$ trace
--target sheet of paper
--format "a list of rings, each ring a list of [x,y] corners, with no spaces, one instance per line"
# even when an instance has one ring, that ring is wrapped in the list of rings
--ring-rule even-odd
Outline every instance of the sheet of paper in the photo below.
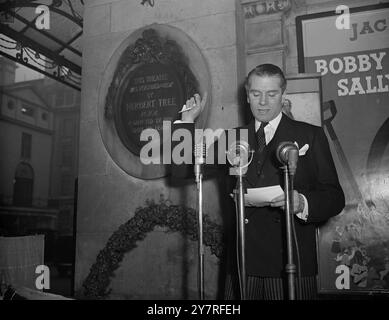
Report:
[[[284,194],[284,192],[280,186],[281,185],[277,185],[273,186],[258,188],[248,188],[247,190],[247,194],[245,194],[245,205],[248,206],[264,206],[268,205],[271,201],[271,200],[280,195]]]

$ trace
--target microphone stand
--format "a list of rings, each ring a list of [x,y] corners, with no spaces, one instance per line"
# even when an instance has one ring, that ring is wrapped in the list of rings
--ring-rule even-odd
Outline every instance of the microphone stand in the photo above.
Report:
[[[242,169],[240,166],[237,171],[237,185],[234,191],[235,195],[237,195],[238,199],[238,210],[237,214],[238,230],[238,238],[237,236],[238,244],[239,256],[238,265],[241,295],[241,300],[246,300],[246,295],[247,291],[246,286],[247,281],[246,278],[246,270],[245,247],[245,223],[244,225],[245,209],[244,195],[246,191],[243,184],[243,174]]]
[[[201,166],[204,162],[203,153],[202,155],[203,150],[196,150],[196,155],[194,169],[196,182],[197,186],[198,196],[198,241],[198,288],[199,292],[200,300],[204,300],[204,255],[203,232],[203,196],[202,185],[203,175]],[[200,144],[201,149],[204,147]],[[199,155],[200,151],[202,153]]]
[[[284,165],[282,168],[284,173],[284,185],[286,186],[285,190],[286,216],[287,254],[287,260],[286,271],[288,278],[288,294],[289,300],[296,300],[295,291],[295,282],[296,266],[293,261],[293,255],[292,232],[292,222],[294,209],[293,206],[293,197],[290,196],[290,186],[288,165]]]
[[[238,205],[237,206],[237,221],[238,225],[237,232],[238,232],[237,239],[238,259],[237,263],[238,267],[238,272],[240,287],[241,300],[246,300],[247,292],[246,285],[247,281],[246,276],[245,243],[245,225],[244,221],[245,217],[245,202],[244,195],[246,192],[243,182],[243,175],[247,172],[247,168],[251,162],[253,157],[253,152],[249,150],[249,145],[245,146],[241,146],[242,149],[246,148],[247,156],[246,162],[239,160],[239,164],[234,161],[234,159],[231,159],[227,156],[229,162],[232,166],[229,171],[230,175],[237,176],[237,182],[236,187],[234,190],[235,201]],[[233,147],[236,148],[237,146],[233,144]],[[235,153],[231,152],[234,156]],[[227,154],[228,155],[230,152],[230,150]],[[251,153],[251,158],[249,158]]]

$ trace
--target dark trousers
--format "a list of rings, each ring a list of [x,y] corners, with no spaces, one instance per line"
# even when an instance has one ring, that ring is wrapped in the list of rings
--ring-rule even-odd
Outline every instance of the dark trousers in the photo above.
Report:
[[[286,281],[282,278],[259,277],[255,276],[248,276],[246,285],[247,287],[247,300],[288,300],[288,286]],[[301,300],[317,300],[317,285],[315,276],[301,277],[301,298],[299,295],[300,284],[296,276],[296,299]],[[225,289],[225,300],[236,300],[240,298],[239,284],[237,278],[227,274]]]

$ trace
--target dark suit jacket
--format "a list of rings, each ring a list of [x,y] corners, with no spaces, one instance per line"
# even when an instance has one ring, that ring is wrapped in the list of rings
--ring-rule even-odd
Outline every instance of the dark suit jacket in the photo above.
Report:
[[[322,128],[302,122],[295,121],[283,115],[273,138],[266,147],[262,155],[255,154],[252,162],[247,171],[245,181],[248,188],[269,186],[280,184],[283,188],[283,174],[276,156],[276,150],[279,144],[284,141],[297,142],[300,148],[308,143],[309,148],[304,156],[299,157],[297,169],[294,180],[294,189],[303,194],[308,202],[309,213],[306,223],[295,216],[295,224],[300,253],[302,275],[313,275],[317,273],[315,227],[341,212],[345,205],[344,194],[338,180],[337,174],[330,151],[327,139]],[[283,275],[286,263],[286,239],[285,212],[271,207],[247,207],[245,211],[246,217],[249,221],[246,225],[246,246],[247,274],[273,277]],[[249,134],[249,145],[256,145],[254,120],[247,127]],[[294,262],[297,263],[296,254],[294,254]]]
[[[295,224],[299,247],[301,262],[301,272],[303,276],[317,274],[317,268],[315,229],[317,225],[340,213],[345,204],[344,194],[340,185],[327,140],[323,129],[306,123],[292,120],[283,114],[281,120],[274,136],[261,155],[254,153],[253,159],[244,178],[245,187],[252,188],[270,186],[279,184],[283,187],[283,173],[280,169],[281,165],[276,158],[276,149],[281,142],[288,141],[297,142],[300,148],[308,143],[309,148],[305,155],[299,157],[297,169],[294,180],[294,188],[305,196],[308,202],[309,211],[308,220],[305,222],[295,216]],[[271,277],[279,277],[283,275],[286,264],[286,239],[285,212],[280,209],[269,207],[245,207],[245,215],[249,222],[245,225],[246,243],[246,266],[248,275]],[[255,134],[255,123],[253,119],[248,125],[241,128],[248,130],[248,143],[255,150],[257,145]],[[296,251],[293,260],[297,264]]]

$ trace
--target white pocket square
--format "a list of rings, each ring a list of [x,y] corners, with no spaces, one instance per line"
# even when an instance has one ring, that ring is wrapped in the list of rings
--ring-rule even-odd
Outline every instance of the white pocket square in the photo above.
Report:
[[[309,145],[307,144],[306,144],[300,149],[299,150],[299,156],[301,156],[305,155],[308,149],[309,149]]]
[[[308,149],[309,149],[309,145],[307,144],[306,144],[301,148],[299,150],[299,156],[301,156],[305,155]],[[299,147],[297,142],[294,142],[297,147]]]

